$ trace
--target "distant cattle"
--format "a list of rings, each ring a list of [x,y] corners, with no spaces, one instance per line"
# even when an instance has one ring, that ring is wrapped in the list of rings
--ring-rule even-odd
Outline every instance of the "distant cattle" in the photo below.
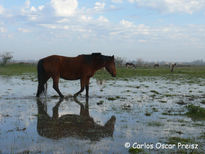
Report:
[[[126,67],[128,68],[131,67],[136,68],[136,66],[132,63],[126,63]]]
[[[154,64],[153,67],[155,68],[159,67],[159,64]]]
[[[176,65],[176,63],[172,63],[174,64],[170,64],[170,71],[173,72]]]

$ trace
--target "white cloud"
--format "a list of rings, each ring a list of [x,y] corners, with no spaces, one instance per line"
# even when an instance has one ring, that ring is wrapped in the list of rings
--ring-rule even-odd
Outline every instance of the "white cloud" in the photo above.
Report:
[[[153,44],[159,43],[168,44],[166,45],[172,44],[176,44],[185,45],[185,46],[189,45],[193,47],[200,48],[205,47],[204,43],[203,43],[205,39],[205,33],[204,35],[205,29],[205,25],[188,25],[178,26],[174,25],[158,26],[152,26],[141,24],[135,24],[132,22],[123,19],[123,20],[120,21],[120,24],[116,25],[111,24],[113,25],[106,27],[110,30],[104,30],[107,31],[110,38],[115,39],[123,40],[126,39],[126,41],[142,43],[155,43]]]
[[[115,5],[110,5],[110,9],[114,9],[113,10],[117,8]]]
[[[67,18],[65,18],[58,20],[57,23],[65,23],[69,21]]]
[[[98,19],[98,21],[106,23],[110,21],[109,20],[103,16],[100,16]]]
[[[138,40],[147,40],[146,36],[147,37],[151,37],[152,35],[152,33],[151,33],[153,29],[150,27],[143,24],[135,25],[134,23],[123,19],[124,20],[121,20],[119,25],[114,27],[111,31],[110,29],[110,36],[116,38],[121,39],[126,38],[126,40],[130,40],[132,41],[136,39],[137,37],[141,39]]]
[[[122,3],[124,1],[122,0],[112,0],[113,3]]]
[[[7,31],[6,28],[2,27],[0,27],[0,31],[1,33],[5,33]]]
[[[134,3],[136,1],[134,0],[127,0],[131,3]]]
[[[43,10],[44,6],[42,5],[37,7],[37,8],[33,6],[31,6],[30,1],[31,0],[27,0],[24,5],[22,9],[21,8],[21,13],[26,16],[31,16],[34,12],[36,15],[36,12],[41,11]]]
[[[99,11],[104,9],[105,5],[104,1],[103,3],[99,2],[96,2],[94,8],[95,10]]]
[[[140,24],[136,26],[136,34],[138,34],[149,35],[151,30],[150,31],[150,27],[143,24]]]
[[[41,5],[37,7],[37,8],[33,6],[30,8],[30,11],[33,12],[42,11],[44,9],[44,5]]]
[[[3,6],[0,5],[0,14],[3,14],[4,10]]]
[[[30,14],[32,15],[27,15],[28,19],[31,21],[36,21],[38,17],[37,15],[34,15]]]
[[[80,37],[86,34],[86,37],[93,39],[99,39],[104,37],[110,40],[123,40],[126,38],[127,41],[139,43],[148,43],[152,42],[156,43],[173,41],[180,42],[195,42],[200,42],[200,40],[205,40],[205,34],[204,36],[205,29],[202,25],[199,30],[197,26],[193,26],[192,29],[184,27],[170,25],[164,26],[157,26],[141,24],[137,24],[130,18],[120,20],[117,24],[110,19],[108,20],[101,11],[104,9],[106,4],[103,2],[94,2],[95,5],[90,8],[78,8],[77,10],[77,5],[73,5],[76,6],[71,13],[64,13],[63,9],[69,10],[71,6],[67,8],[65,4],[65,7],[62,2],[64,0],[54,1],[56,0],[51,0],[53,4],[52,5],[56,11],[61,8],[59,4],[54,6],[54,4],[61,3],[62,7],[61,13],[56,13],[56,15],[65,16],[65,17],[55,18],[57,17],[46,15],[41,18],[37,18],[45,12],[40,12],[44,7],[38,6],[34,7],[30,5],[30,1],[26,1],[24,8],[27,7],[25,15],[27,20],[34,20],[41,21],[34,24],[40,25],[41,28],[47,32],[52,32],[59,35],[64,35],[61,37],[67,37],[69,36],[64,34],[79,34]],[[135,0],[135,3],[139,3],[141,2],[141,6],[148,6],[154,8],[159,8],[166,5],[158,6],[159,2],[162,2],[162,0],[158,0],[150,2],[149,5],[144,3],[139,0]],[[22,28],[17,29],[22,32],[30,32]],[[169,0],[163,0],[167,3],[173,3]],[[0,30],[1,32],[6,31],[1,28]],[[74,3],[69,2],[70,5]],[[69,0],[65,0],[66,3]],[[47,12],[47,9],[43,11]],[[67,16],[73,16],[68,18]],[[147,3],[149,1],[145,0]],[[173,6],[176,4],[172,4]]]
[[[69,16],[73,16],[76,12],[76,10],[78,6],[78,1],[76,0],[51,0],[51,4],[52,6],[55,10],[56,15],[59,16],[64,16],[68,17]]]
[[[30,30],[23,28],[18,28],[18,31],[25,33],[30,32]]]
[[[148,7],[160,10],[161,11],[170,13],[181,12],[191,14],[194,12],[198,11],[204,8],[205,8],[205,4],[204,0],[152,0],[154,1],[146,0],[127,0],[131,3],[132,3],[136,2],[138,6],[143,7]]]
[[[30,6],[30,0],[26,0],[25,4],[25,8],[29,8]]]
[[[26,0],[28,1],[25,1],[24,5],[21,9],[20,12],[21,10],[21,15],[27,17],[28,20],[31,21],[37,21],[42,14],[42,10],[44,9],[44,5],[42,5],[35,7],[31,5],[30,0]],[[45,16],[44,14],[43,16]]]
[[[33,5],[30,9],[31,12],[36,12],[37,10]]]
[[[56,29],[58,27],[56,25],[52,24],[39,24],[40,26],[51,29]]]
[[[81,15],[80,19],[86,22],[93,20],[92,19],[92,17],[91,16]]]
[[[133,27],[134,25],[132,22],[128,21],[123,19],[123,20],[120,21],[120,24],[126,27]]]
[[[63,29],[67,30],[68,28],[69,30],[69,26],[65,25],[64,27],[63,25]]]
[[[138,40],[139,43],[146,43],[148,41],[146,40]]]
[[[44,5],[40,5],[39,7],[38,5],[38,8],[40,11],[44,9],[45,6]]]

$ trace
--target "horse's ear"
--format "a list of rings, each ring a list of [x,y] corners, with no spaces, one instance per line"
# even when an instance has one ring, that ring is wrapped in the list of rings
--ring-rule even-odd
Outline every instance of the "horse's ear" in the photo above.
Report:
[[[113,61],[114,59],[114,54],[112,57]]]

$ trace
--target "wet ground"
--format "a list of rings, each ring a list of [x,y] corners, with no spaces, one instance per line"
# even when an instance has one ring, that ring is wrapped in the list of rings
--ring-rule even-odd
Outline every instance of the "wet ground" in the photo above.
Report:
[[[117,80],[101,81],[91,80],[89,101],[84,98],[85,92],[76,99],[71,96],[80,89],[79,81],[69,81],[61,80],[60,85],[60,89],[66,97],[63,101],[56,96],[56,92],[52,88],[52,83],[49,79],[47,97],[42,96],[39,100],[35,98],[37,84],[35,77],[25,76],[19,77],[0,77],[0,153],[48,153],[52,152],[57,153],[128,153],[129,148],[125,148],[125,143],[129,141],[131,145],[136,142],[139,144],[155,145],[159,142],[163,144],[170,143],[170,139],[176,137],[184,139],[189,139],[189,143],[198,144],[198,150],[193,150],[196,152],[201,152],[205,150],[205,121],[193,119],[185,115],[187,111],[186,105],[190,104],[205,107],[205,79],[197,79],[197,82],[187,79],[169,80],[158,77],[140,77],[127,80]],[[167,150],[162,148],[159,149],[155,148],[150,150],[148,147],[142,147],[143,152],[147,152],[152,153],[159,152],[163,153],[181,151],[194,151],[181,148],[175,148]]]

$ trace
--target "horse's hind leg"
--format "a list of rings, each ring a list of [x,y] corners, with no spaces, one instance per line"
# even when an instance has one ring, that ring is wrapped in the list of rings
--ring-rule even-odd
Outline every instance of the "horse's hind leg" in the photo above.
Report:
[[[53,87],[62,99],[63,97],[64,99],[64,95],[60,92],[58,84],[59,82],[59,76],[55,76],[51,78],[53,78]]]
[[[39,83],[38,86],[36,97],[39,97],[40,95],[44,90],[44,85],[41,83]]]
[[[81,84],[81,88],[79,92],[78,90],[78,92],[74,94],[74,97],[78,96],[81,92],[83,92],[85,85],[85,80],[83,79],[80,80]]]

